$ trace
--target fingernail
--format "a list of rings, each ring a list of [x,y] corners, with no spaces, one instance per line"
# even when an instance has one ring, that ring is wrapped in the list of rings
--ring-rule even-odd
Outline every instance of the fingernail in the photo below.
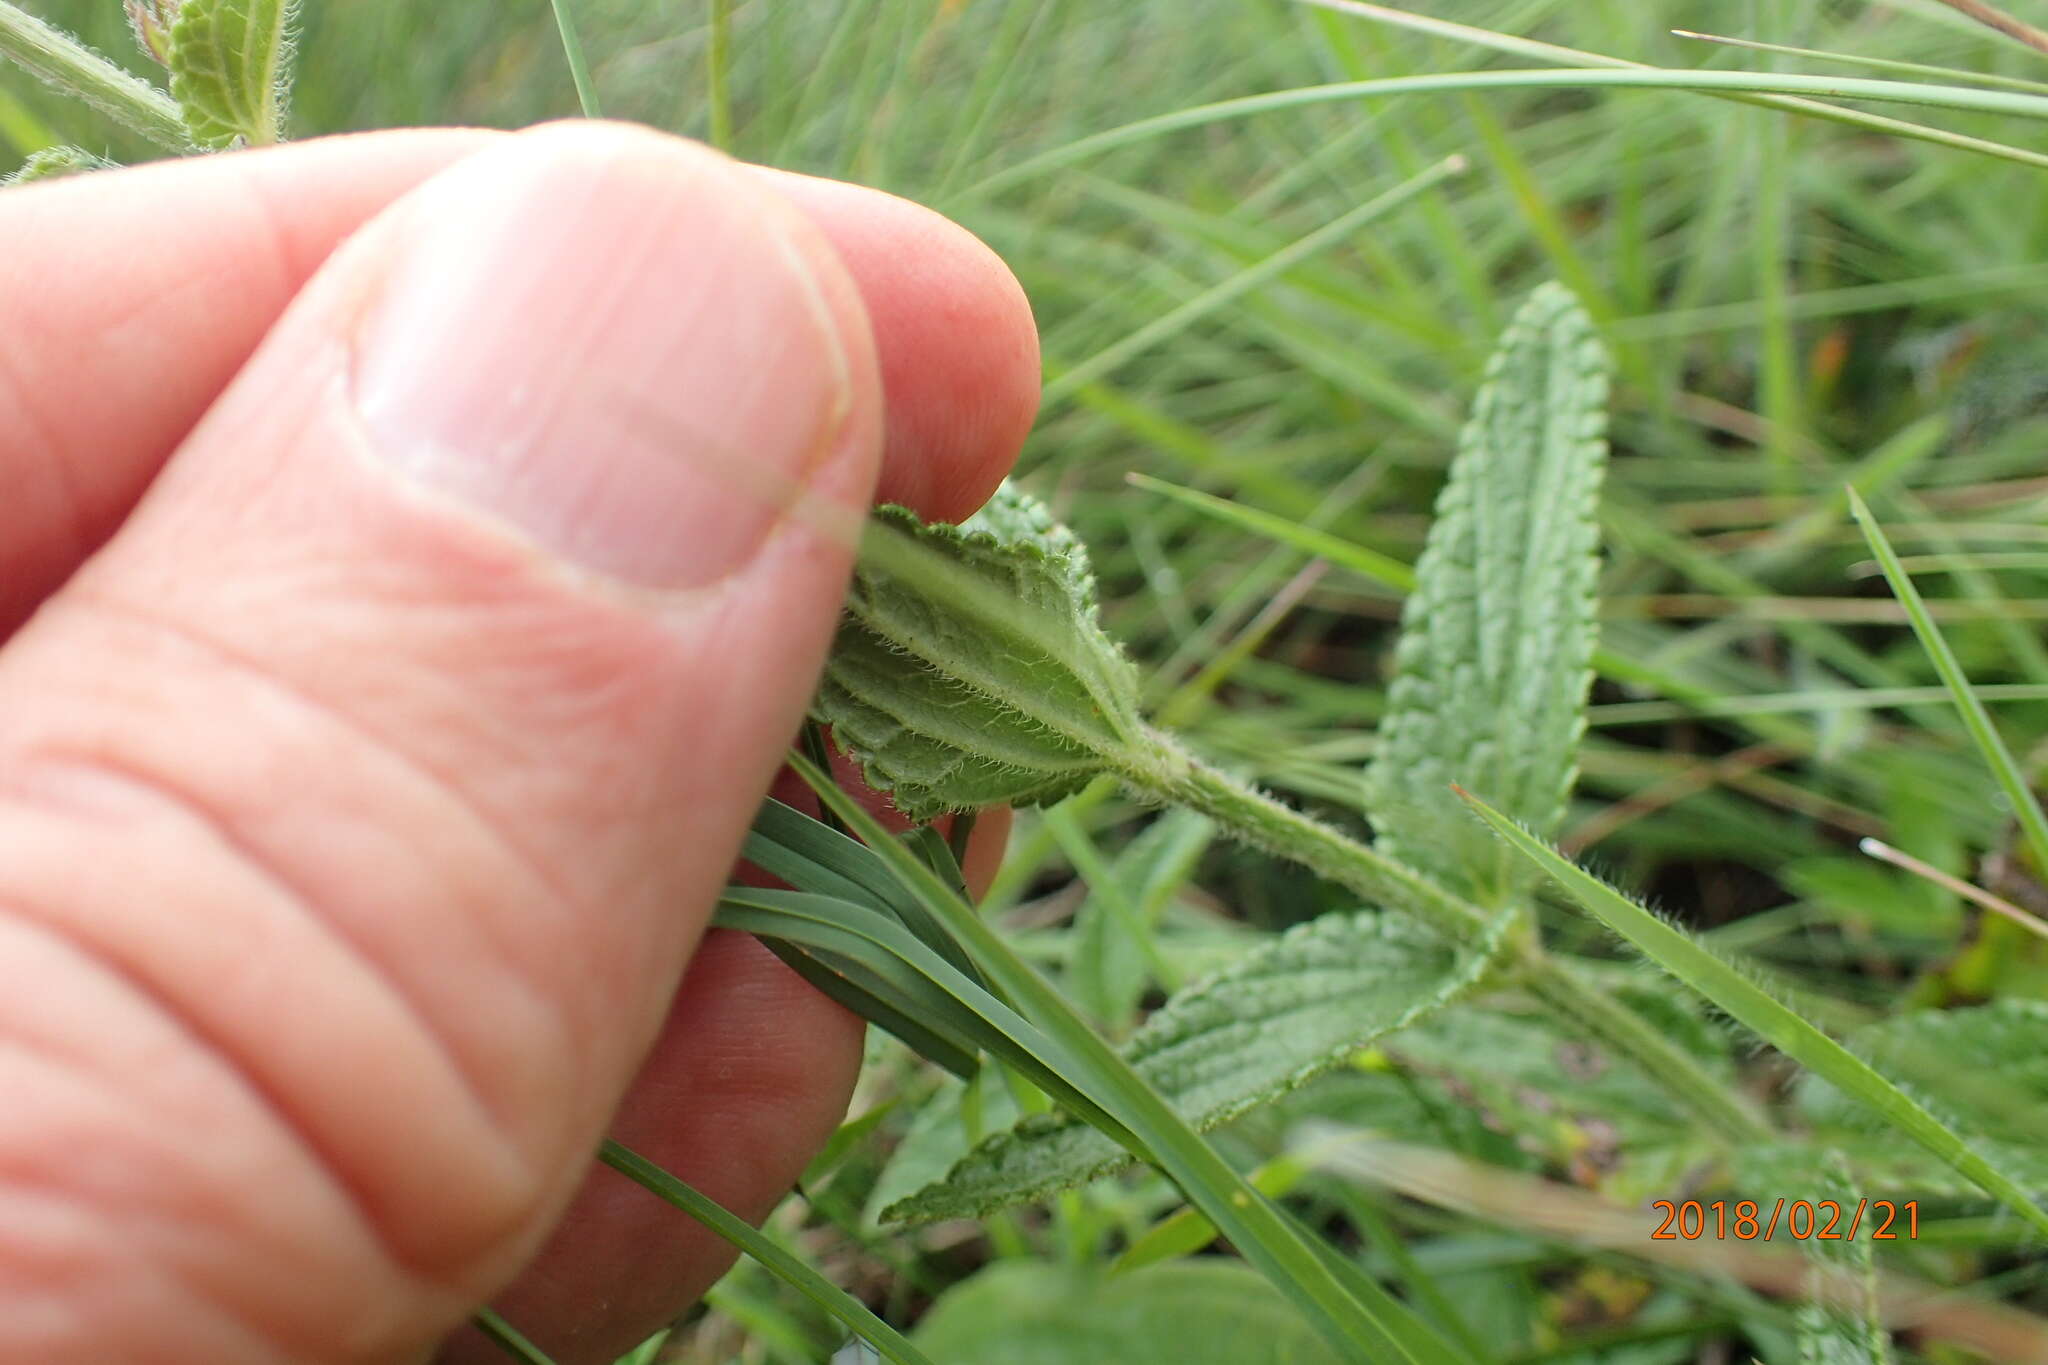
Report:
[[[721,580],[746,564],[840,439],[852,404],[851,362],[825,289],[788,230],[788,213],[715,154],[619,129],[529,134],[461,164],[422,187],[391,226],[397,242],[354,333],[354,396],[374,452],[406,475],[515,526],[546,549],[585,568],[643,587],[690,588]]]

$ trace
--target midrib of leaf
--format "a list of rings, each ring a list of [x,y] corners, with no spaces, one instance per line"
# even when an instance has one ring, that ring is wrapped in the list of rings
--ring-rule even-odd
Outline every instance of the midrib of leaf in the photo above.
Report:
[[[1045,731],[1073,744],[1073,760],[1068,763],[1051,763],[1042,751],[1011,742],[1000,728],[977,723],[972,712],[950,711],[941,705],[928,706],[918,714],[916,728],[927,736],[960,749],[959,764],[980,758],[1024,768],[1098,771],[1102,763],[1089,736],[1052,723],[1062,709],[1038,707],[1026,712],[1024,698],[960,675],[973,667],[956,658],[948,661],[951,676],[932,675],[933,686],[939,690],[954,689],[969,692],[987,702],[1030,716]],[[864,678],[876,685],[865,692],[859,686],[848,686],[857,696],[870,697],[891,679],[880,676],[886,669],[862,658],[863,642],[839,646],[832,663],[839,685],[859,684]],[[932,657],[907,644],[897,646],[930,668]],[[884,635],[884,627],[864,615],[862,623],[894,645],[894,635]]]
[[[254,146],[277,142],[283,116],[284,70],[290,54],[289,31],[294,7],[290,0],[189,0],[172,29],[168,58],[173,89],[195,140],[221,147],[239,136]]]
[[[990,650],[1001,647],[986,639],[974,640],[921,627],[901,613],[879,609],[886,604],[854,602],[850,609],[872,632],[907,654],[941,671],[964,687],[1023,716],[1079,746],[1100,750],[1106,741],[1128,745],[1142,730],[1134,711],[1102,669],[1101,655],[1067,630],[1037,627],[1044,603],[1011,600],[887,523],[875,522],[863,547],[863,557],[898,579],[916,579],[919,591],[944,603],[964,607],[967,613],[1065,667],[1085,688],[1093,710],[1085,715],[1049,699],[1061,695],[1053,689],[1015,688],[1002,670],[990,666]],[[1017,655],[1015,661],[1029,668],[1032,662]]]

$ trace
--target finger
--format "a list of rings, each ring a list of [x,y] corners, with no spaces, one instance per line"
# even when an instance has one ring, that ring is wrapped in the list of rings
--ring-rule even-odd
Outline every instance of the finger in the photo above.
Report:
[[[907,505],[931,520],[959,521],[980,507],[1010,470],[1038,409],[1041,373],[1037,333],[1023,288],[999,257],[949,219],[912,202],[834,181],[764,169],[759,173],[818,223],[860,283],[877,342],[885,389],[889,452],[877,494],[883,500]]]
[[[843,592],[851,536],[878,465],[882,396],[854,282],[809,220],[711,152],[616,125],[575,125],[500,140],[401,198],[323,265],[118,534],[0,654],[0,979],[26,984],[0,996],[0,1299],[55,1307],[0,1319],[0,1358],[362,1361],[415,1358],[528,1257],[579,1181],[599,1133],[659,1026],[684,962],[806,701]]]
[[[312,274],[351,232],[419,182],[504,136],[480,130],[411,130],[322,139],[289,147],[169,162],[19,189],[0,197],[0,291],[9,301],[9,325],[0,331],[0,478],[11,493],[0,506],[0,635],[12,629],[121,523],[155,474]],[[1009,271],[970,235],[928,211],[876,191],[764,171],[762,178],[812,218],[842,255],[874,320],[889,413],[883,496],[938,518],[970,512],[1008,469],[990,451],[1014,451],[1037,405],[1038,363],[1028,306]]]
[[[714,930],[698,946],[668,1020],[610,1129],[619,1141],[747,1220],[759,1223],[781,1200],[842,1118],[861,1059],[864,1025],[791,971],[750,935]],[[731,1265],[735,1253],[722,1239],[610,1168],[595,1166],[532,1266],[492,1305],[559,1365],[607,1365],[686,1310]],[[504,1353],[474,1329],[463,1329],[436,1356],[437,1365],[493,1365]]]
[[[120,524],[173,450],[243,364],[301,287],[347,235],[421,181],[499,136],[478,131],[420,130],[326,139],[281,149],[179,160],[31,186],[0,195],[0,291],[8,300],[8,326],[0,329],[0,477],[11,492],[0,508],[0,630],[12,629]]]

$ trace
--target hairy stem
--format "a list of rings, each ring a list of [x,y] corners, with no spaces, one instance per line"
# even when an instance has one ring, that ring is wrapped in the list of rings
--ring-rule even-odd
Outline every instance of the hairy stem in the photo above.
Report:
[[[1156,737],[1166,756],[1154,776],[1126,775],[1126,781],[1151,800],[1192,807],[1213,818],[1238,840],[1296,863],[1371,900],[1420,917],[1456,941],[1475,942],[1494,920],[1486,910],[1449,892],[1419,872],[1202,763],[1179,754],[1172,740]],[[1770,1129],[1729,1087],[1645,1020],[1543,950],[1532,936],[1511,940],[1509,976],[1572,1025],[1622,1055],[1670,1091],[1686,1109],[1731,1141],[1752,1142],[1768,1137]]]
[[[166,93],[123,70],[67,34],[30,15],[5,0],[0,0],[0,53],[55,88],[84,101],[167,150],[190,151],[191,142],[177,104]]]

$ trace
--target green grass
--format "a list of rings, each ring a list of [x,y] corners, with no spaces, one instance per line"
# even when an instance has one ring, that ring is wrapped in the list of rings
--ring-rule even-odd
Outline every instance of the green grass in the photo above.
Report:
[[[2048,958],[2022,934],[1855,852],[1868,835],[2032,907],[2048,892],[1948,684],[1966,676],[2022,776],[2038,782],[2048,694],[2037,616],[2048,585],[2048,172],[1676,89],[1504,88],[1304,101],[1121,140],[1103,135],[1222,102],[1315,86],[1540,65],[1538,60],[1279,0],[1181,0],[1176,5],[829,0],[803,4],[567,0],[604,112],[719,141],[751,160],[878,185],[953,213],[1011,262],[1039,314],[1051,396],[1020,467],[1093,550],[1109,632],[1132,648],[1154,713],[1166,712],[1198,752],[1355,829],[1403,593],[1485,357],[1524,295],[1562,279],[1588,304],[1616,358],[1600,674],[1563,843],[1699,937],[1685,961],[1839,1039],[1909,1008],[2048,997]],[[1216,1136],[1239,1169],[1284,1172],[1285,1206],[1480,1361],[1798,1360],[1795,1315],[1784,1297],[1612,1249],[1588,1250],[1512,1209],[1450,1206],[1417,1181],[1359,1182],[1301,1157],[1288,1133],[1302,1119],[1376,1132],[1633,1205],[1742,1173],[1688,1164],[1687,1126],[1654,1098],[1578,1074],[1573,1045],[1509,997],[1459,1035],[1400,1040]],[[1113,1015],[1092,1021],[1122,1037],[1146,994],[1100,983],[1193,979],[1282,928],[1356,899],[1267,858],[1178,830],[1168,858],[1151,814],[1101,786],[1020,825],[990,910],[1020,954]],[[898,1326],[991,1261],[1045,1259],[1102,1274],[1131,1246],[1197,1246],[1182,1198],[1160,1177],[1125,1176],[971,1228],[876,1229],[867,1213],[946,1127],[995,1126],[1016,1104],[997,1082],[963,1093],[891,1042],[876,1042],[860,1105],[898,1104],[775,1216],[768,1235],[839,1276]],[[579,108],[549,1],[308,4],[293,135],[409,123],[523,124]],[[1931,1],[1702,7],[1673,0],[1432,0],[1430,16],[1655,66],[1927,81],[1929,74],[1679,40],[1681,25],[1860,59],[2043,82],[2048,63]],[[2048,1318],[2047,1266],[1989,1199],[1920,1171],[1938,1241],[1880,1249],[1879,1268]],[[831,1353],[838,1323],[755,1262],[742,1262],[665,1349],[673,1360],[805,1361]],[[1548,941],[1789,1114],[1778,1058],[1714,1050],[1726,1024],[1690,1007],[1596,923],[1559,904],[1542,912]],[[26,82],[0,78],[0,169],[52,138],[135,160],[139,140]],[[1910,566],[1949,650],[1938,670],[1878,574],[1842,489],[1853,480]],[[115,3],[37,0],[28,5],[142,74]],[[1870,105],[1872,111],[2031,150],[2041,127],[2014,115]],[[1902,1361],[1973,1360],[1955,1341],[1911,1340]]]

